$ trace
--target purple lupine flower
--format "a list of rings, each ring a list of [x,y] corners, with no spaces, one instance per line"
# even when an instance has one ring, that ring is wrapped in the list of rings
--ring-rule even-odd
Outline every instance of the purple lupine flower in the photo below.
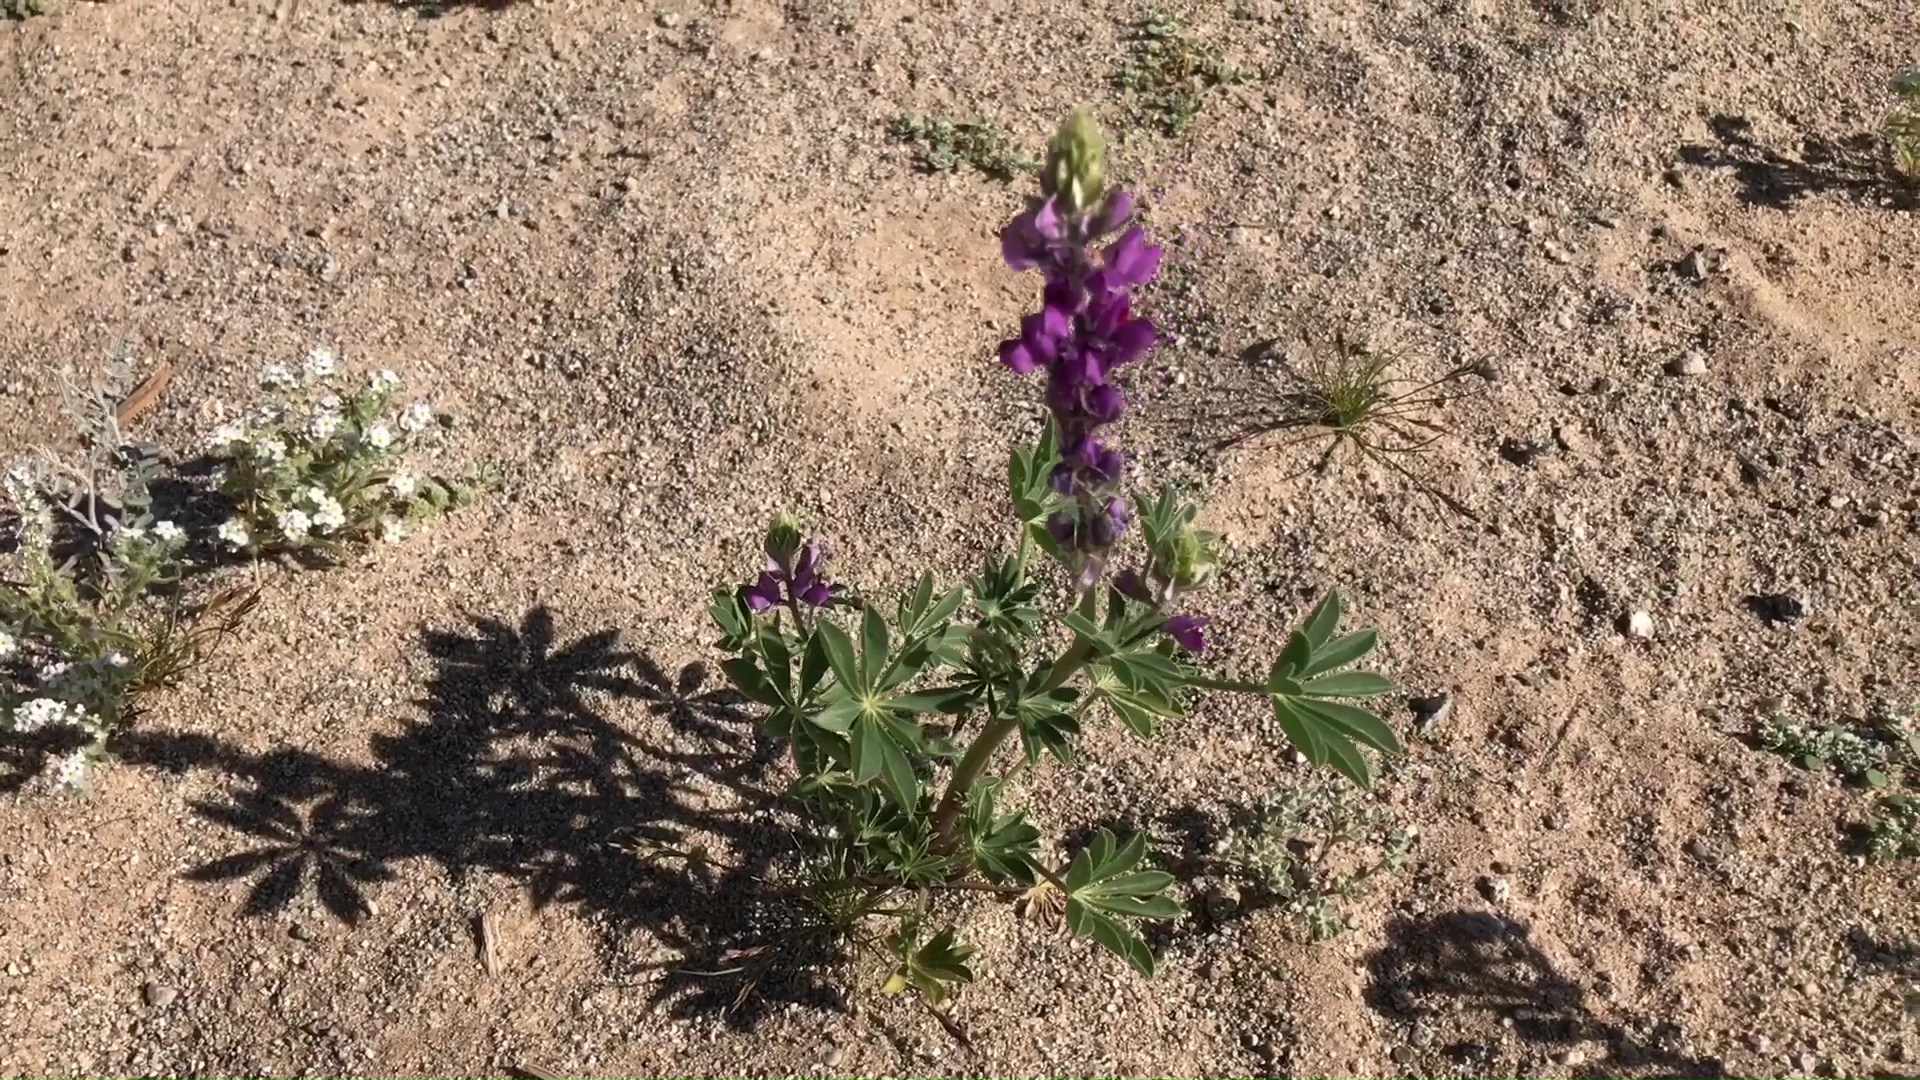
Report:
[[[1132,290],[1152,280],[1159,268],[1162,250],[1148,243],[1140,226],[1127,227],[1134,213],[1133,198],[1115,190],[1086,207],[1070,210],[1055,193],[1016,217],[1002,233],[1002,251],[1008,266],[1017,271],[1039,268],[1045,279],[1041,308],[1023,319],[1020,334],[999,346],[1000,359],[1020,375],[1044,369],[1048,377],[1046,400],[1058,430],[1060,461],[1049,479],[1057,493],[1075,500],[1075,509],[1055,514],[1047,523],[1051,536],[1078,559],[1086,585],[1099,575],[1106,550],[1121,536],[1128,521],[1124,504],[1114,496],[1124,465],[1124,456],[1097,437],[1098,429],[1117,420],[1125,411],[1125,393],[1111,378],[1115,369],[1138,360],[1159,341],[1153,322],[1132,312]],[[1126,231],[1102,249],[1097,245],[1124,227]]]
[[[1162,628],[1163,632],[1174,639],[1179,646],[1189,652],[1197,654],[1205,650],[1205,641],[1204,632],[1210,621],[1206,616],[1192,615],[1176,615],[1166,621]]]
[[[1137,571],[1129,569],[1116,575],[1113,587],[1123,595],[1140,603],[1147,604],[1157,603],[1147,582]]]
[[[751,611],[758,613],[792,602],[817,607],[825,606],[832,600],[834,588],[820,573],[825,554],[817,543],[807,542],[798,552],[790,568],[771,556],[767,559],[766,568],[752,585],[743,587],[740,595]]]

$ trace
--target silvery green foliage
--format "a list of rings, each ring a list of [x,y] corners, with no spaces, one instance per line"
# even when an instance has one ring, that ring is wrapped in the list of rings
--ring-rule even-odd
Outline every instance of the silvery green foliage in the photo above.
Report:
[[[1315,778],[1277,792],[1242,815],[1221,847],[1224,859],[1285,910],[1302,921],[1313,940],[1326,940],[1349,929],[1341,902],[1359,894],[1374,877],[1402,869],[1415,842],[1415,832],[1402,828],[1391,811],[1354,788]]]
[[[10,567],[0,574],[0,727],[24,734],[44,733],[68,746],[53,775],[57,786],[83,787],[90,764],[104,756],[107,739],[129,722],[133,697],[142,689],[175,676],[210,632],[217,632],[245,606],[226,594],[191,614],[217,616],[191,625],[176,592],[188,539],[182,527],[152,516],[150,490],[159,465],[153,452],[129,446],[120,429],[118,407],[134,384],[131,364],[123,353],[113,358],[103,379],[84,388],[68,373],[62,373],[63,399],[82,440],[82,461],[74,465],[48,450],[8,467],[1,485],[17,542]]]
[[[1833,770],[1846,779],[1875,789],[1902,784],[1920,773],[1920,735],[1898,719],[1886,718],[1876,723],[1819,727],[1771,715],[1760,722],[1754,736],[1762,748],[1787,758],[1810,771]]]
[[[1885,131],[1893,150],[1897,167],[1909,179],[1920,181],[1920,65],[1915,65],[1893,80],[1891,87],[1898,99],[1886,122]]]
[[[399,405],[401,381],[393,372],[382,370],[357,381],[345,375],[333,350],[324,347],[313,350],[301,364],[270,363],[259,379],[272,398],[246,419],[222,425],[209,440],[209,449],[221,463],[218,488],[234,502],[235,514],[218,528],[218,540],[229,550],[251,553],[295,551],[337,558],[356,544],[375,539],[398,544],[416,525],[472,500],[472,485],[423,472],[409,464],[447,421],[422,401]]]
[[[1909,793],[1898,792],[1881,797],[1865,823],[1863,840],[1866,854],[1877,861],[1920,856],[1920,800]]]

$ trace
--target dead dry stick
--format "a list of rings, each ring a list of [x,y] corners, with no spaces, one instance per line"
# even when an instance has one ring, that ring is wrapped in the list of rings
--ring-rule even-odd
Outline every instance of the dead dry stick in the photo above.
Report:
[[[489,913],[482,912],[475,919],[480,961],[486,974],[491,977],[498,974],[497,942],[494,923]]]
[[[115,419],[117,425],[124,428],[127,424],[152,406],[164,391],[170,381],[174,370],[171,364],[163,363],[160,367],[135,387],[117,408]]]

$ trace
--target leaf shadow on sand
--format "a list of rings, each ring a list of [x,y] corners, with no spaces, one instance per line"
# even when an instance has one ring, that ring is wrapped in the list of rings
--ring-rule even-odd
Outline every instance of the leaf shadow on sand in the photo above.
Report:
[[[524,885],[536,906],[572,905],[602,932],[608,963],[638,976],[657,968],[652,1000],[675,1016],[720,1015],[742,1029],[788,1004],[836,1009],[846,1004],[834,969],[842,958],[836,939],[818,930],[795,890],[779,883],[779,865],[795,828],[775,773],[780,751],[730,689],[711,687],[706,666],[697,662],[670,673],[644,654],[622,648],[615,629],[561,641],[551,611],[535,607],[517,625],[483,617],[457,632],[425,631],[420,642],[436,668],[421,703],[425,715],[397,734],[374,735],[366,763],[333,760],[296,748],[253,754],[204,735],[133,732],[114,746],[123,762],[171,771],[218,769],[235,781],[229,797],[193,803],[200,817],[235,834],[236,850],[187,871],[189,881],[251,881],[241,913],[258,917],[284,911],[311,886],[320,905],[338,919],[356,924],[369,914],[368,886],[391,879],[403,861],[431,859],[456,883],[477,875],[500,875]],[[641,702],[669,734],[657,742],[613,721],[602,710],[618,698]],[[648,935],[671,959],[636,968],[620,958],[634,934]]]
[[[1447,1016],[1482,1014],[1491,1033],[1510,1029],[1513,1038],[1536,1050],[1603,1044],[1608,1048],[1603,1060],[1569,1064],[1575,1078],[1671,1077],[1723,1078],[1729,1075],[1720,1059],[1690,1056],[1680,1048],[1681,1032],[1671,1023],[1610,1022],[1595,1015],[1582,983],[1560,972],[1532,939],[1527,925],[1485,912],[1455,911],[1427,917],[1394,919],[1386,928],[1384,944],[1368,957],[1365,1000],[1373,1010],[1400,1021],[1442,1024]],[[1459,1064],[1480,1069],[1525,1068],[1525,1062],[1496,1062],[1496,1047],[1467,1038],[1439,1044],[1439,1054]],[[1488,1042],[1501,1042],[1500,1035],[1489,1035]]]
[[[1829,193],[1841,194],[1860,202],[1884,202],[1893,209],[1920,208],[1920,187],[1904,181],[1893,169],[1881,135],[1866,132],[1836,141],[1813,135],[1804,138],[1797,156],[1763,145],[1752,137],[1752,123],[1744,117],[1720,114],[1707,121],[1717,145],[1692,144],[1681,147],[1678,157],[1696,168],[1729,169],[1742,187],[1741,198],[1747,204],[1785,210],[1804,197]]]

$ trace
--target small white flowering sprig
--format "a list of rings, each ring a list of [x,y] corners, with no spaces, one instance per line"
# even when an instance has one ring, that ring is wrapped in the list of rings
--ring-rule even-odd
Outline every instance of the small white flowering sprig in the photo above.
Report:
[[[220,490],[235,502],[235,515],[217,528],[216,537],[226,549],[250,553],[299,552],[338,558],[352,545],[374,539],[397,544],[418,524],[472,500],[472,485],[420,472],[407,465],[408,454],[422,447],[443,424],[428,404],[416,401],[396,409],[402,381],[391,371],[381,370],[355,382],[346,377],[334,350],[319,346],[300,365],[272,362],[261,371],[260,385],[275,397],[248,420],[222,425],[209,440],[211,452],[221,461]]]

